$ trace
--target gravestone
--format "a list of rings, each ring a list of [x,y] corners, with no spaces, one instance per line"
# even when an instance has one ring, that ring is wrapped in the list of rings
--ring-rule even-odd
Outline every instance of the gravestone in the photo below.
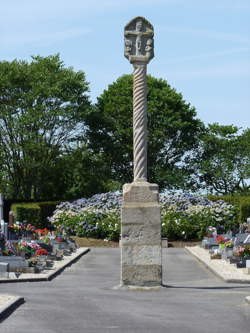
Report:
[[[243,233],[241,234],[236,234],[235,237],[234,245],[237,246],[244,245],[242,244],[246,245],[250,245],[250,239],[249,234]]]
[[[9,271],[18,271],[23,268],[25,268],[29,266],[28,262],[22,257],[20,256],[0,256],[0,263],[8,263],[9,265]]]
[[[5,220],[0,220],[0,226],[1,232],[4,236],[7,241],[8,235],[8,224],[3,221]]]
[[[248,234],[248,235],[245,239],[243,243],[245,245],[250,245],[250,234]]]
[[[147,84],[146,79],[147,65],[154,56],[153,43],[153,27],[144,17],[136,17],[128,23],[125,27],[124,35],[125,39],[125,50],[124,55],[134,67],[133,78],[133,156],[134,178],[133,183],[123,185],[123,198],[121,214],[121,286],[143,286],[148,287],[161,285],[162,281],[161,240],[161,230],[159,198],[158,185],[147,182],[147,92]]]
[[[207,238],[209,239],[204,239],[204,241],[202,241],[202,245],[205,249],[218,248],[219,246],[215,239],[216,238]]]
[[[8,278],[9,276],[9,265],[8,263],[0,262],[0,278]]]
[[[8,222],[9,226],[12,226],[13,225],[15,221],[14,220],[14,215],[12,211],[9,211],[9,221]]]

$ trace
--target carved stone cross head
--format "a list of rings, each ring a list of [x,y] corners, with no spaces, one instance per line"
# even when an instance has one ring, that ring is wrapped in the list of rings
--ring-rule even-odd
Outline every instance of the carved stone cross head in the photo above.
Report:
[[[132,63],[136,63],[140,62],[147,63],[154,57],[154,42],[153,38],[154,34],[153,27],[145,18],[138,16],[130,21],[125,27],[124,32],[125,42],[124,40],[125,46],[124,56]]]

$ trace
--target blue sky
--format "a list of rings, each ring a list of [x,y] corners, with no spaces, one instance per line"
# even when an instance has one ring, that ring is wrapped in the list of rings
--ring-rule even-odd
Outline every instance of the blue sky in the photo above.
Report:
[[[183,94],[184,99],[196,108],[198,117],[206,123],[218,122],[222,124],[233,124],[243,128],[250,127],[250,0],[84,0],[1,0],[0,9],[0,60],[29,59],[32,54],[45,56],[59,52],[66,66],[73,66],[75,70],[83,70],[90,84],[92,102],[111,83],[121,75],[132,72],[132,66],[123,55],[123,30],[126,23],[136,16],[145,16],[155,27],[155,57],[148,66],[148,72],[155,77],[166,79],[172,87]]]

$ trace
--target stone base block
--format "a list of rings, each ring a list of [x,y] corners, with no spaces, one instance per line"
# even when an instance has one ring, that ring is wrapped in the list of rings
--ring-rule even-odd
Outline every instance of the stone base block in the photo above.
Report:
[[[155,184],[150,184],[146,182],[137,182],[130,184],[125,184],[123,190],[123,202],[121,214],[122,219],[121,234],[121,285],[132,286],[160,286],[162,282],[161,253],[161,233],[160,206],[158,200],[158,186]]]
[[[147,286],[157,286],[161,285],[162,281],[162,269],[161,265],[122,265],[122,278],[121,285]]]
[[[133,246],[122,246],[122,261],[123,265],[161,265],[161,246],[157,245],[135,245]]]

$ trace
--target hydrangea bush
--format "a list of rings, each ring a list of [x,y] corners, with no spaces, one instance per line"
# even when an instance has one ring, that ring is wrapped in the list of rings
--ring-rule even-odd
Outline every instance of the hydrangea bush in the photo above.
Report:
[[[216,227],[219,232],[225,232],[234,229],[236,226],[236,210],[234,206],[228,204],[222,200],[220,200],[213,202],[204,197],[190,195],[190,194],[178,194],[173,195],[160,195],[162,223],[162,235],[172,239],[201,239],[205,234],[209,226]]]
[[[221,200],[213,202],[204,197],[189,195],[191,194],[170,194],[172,195],[161,194],[160,198],[162,222],[162,236],[171,239],[193,239],[202,238],[207,230],[208,226],[214,226],[222,231],[226,231],[233,228],[236,222],[235,215],[235,208]],[[49,220],[53,224],[58,228],[69,234],[85,237],[91,237],[112,240],[118,240],[120,235],[120,211],[122,199],[122,194],[119,192],[107,192],[109,193],[97,194],[88,199],[84,198],[71,202],[65,202],[58,205],[53,215]]]
[[[120,192],[109,192],[102,194],[97,194],[88,199],[83,198],[72,202],[65,202],[58,205],[56,210],[53,215],[49,220],[53,224],[58,228],[67,233],[72,235],[76,235],[82,237],[91,237],[112,240],[119,240],[120,232],[120,209],[122,196]]]

